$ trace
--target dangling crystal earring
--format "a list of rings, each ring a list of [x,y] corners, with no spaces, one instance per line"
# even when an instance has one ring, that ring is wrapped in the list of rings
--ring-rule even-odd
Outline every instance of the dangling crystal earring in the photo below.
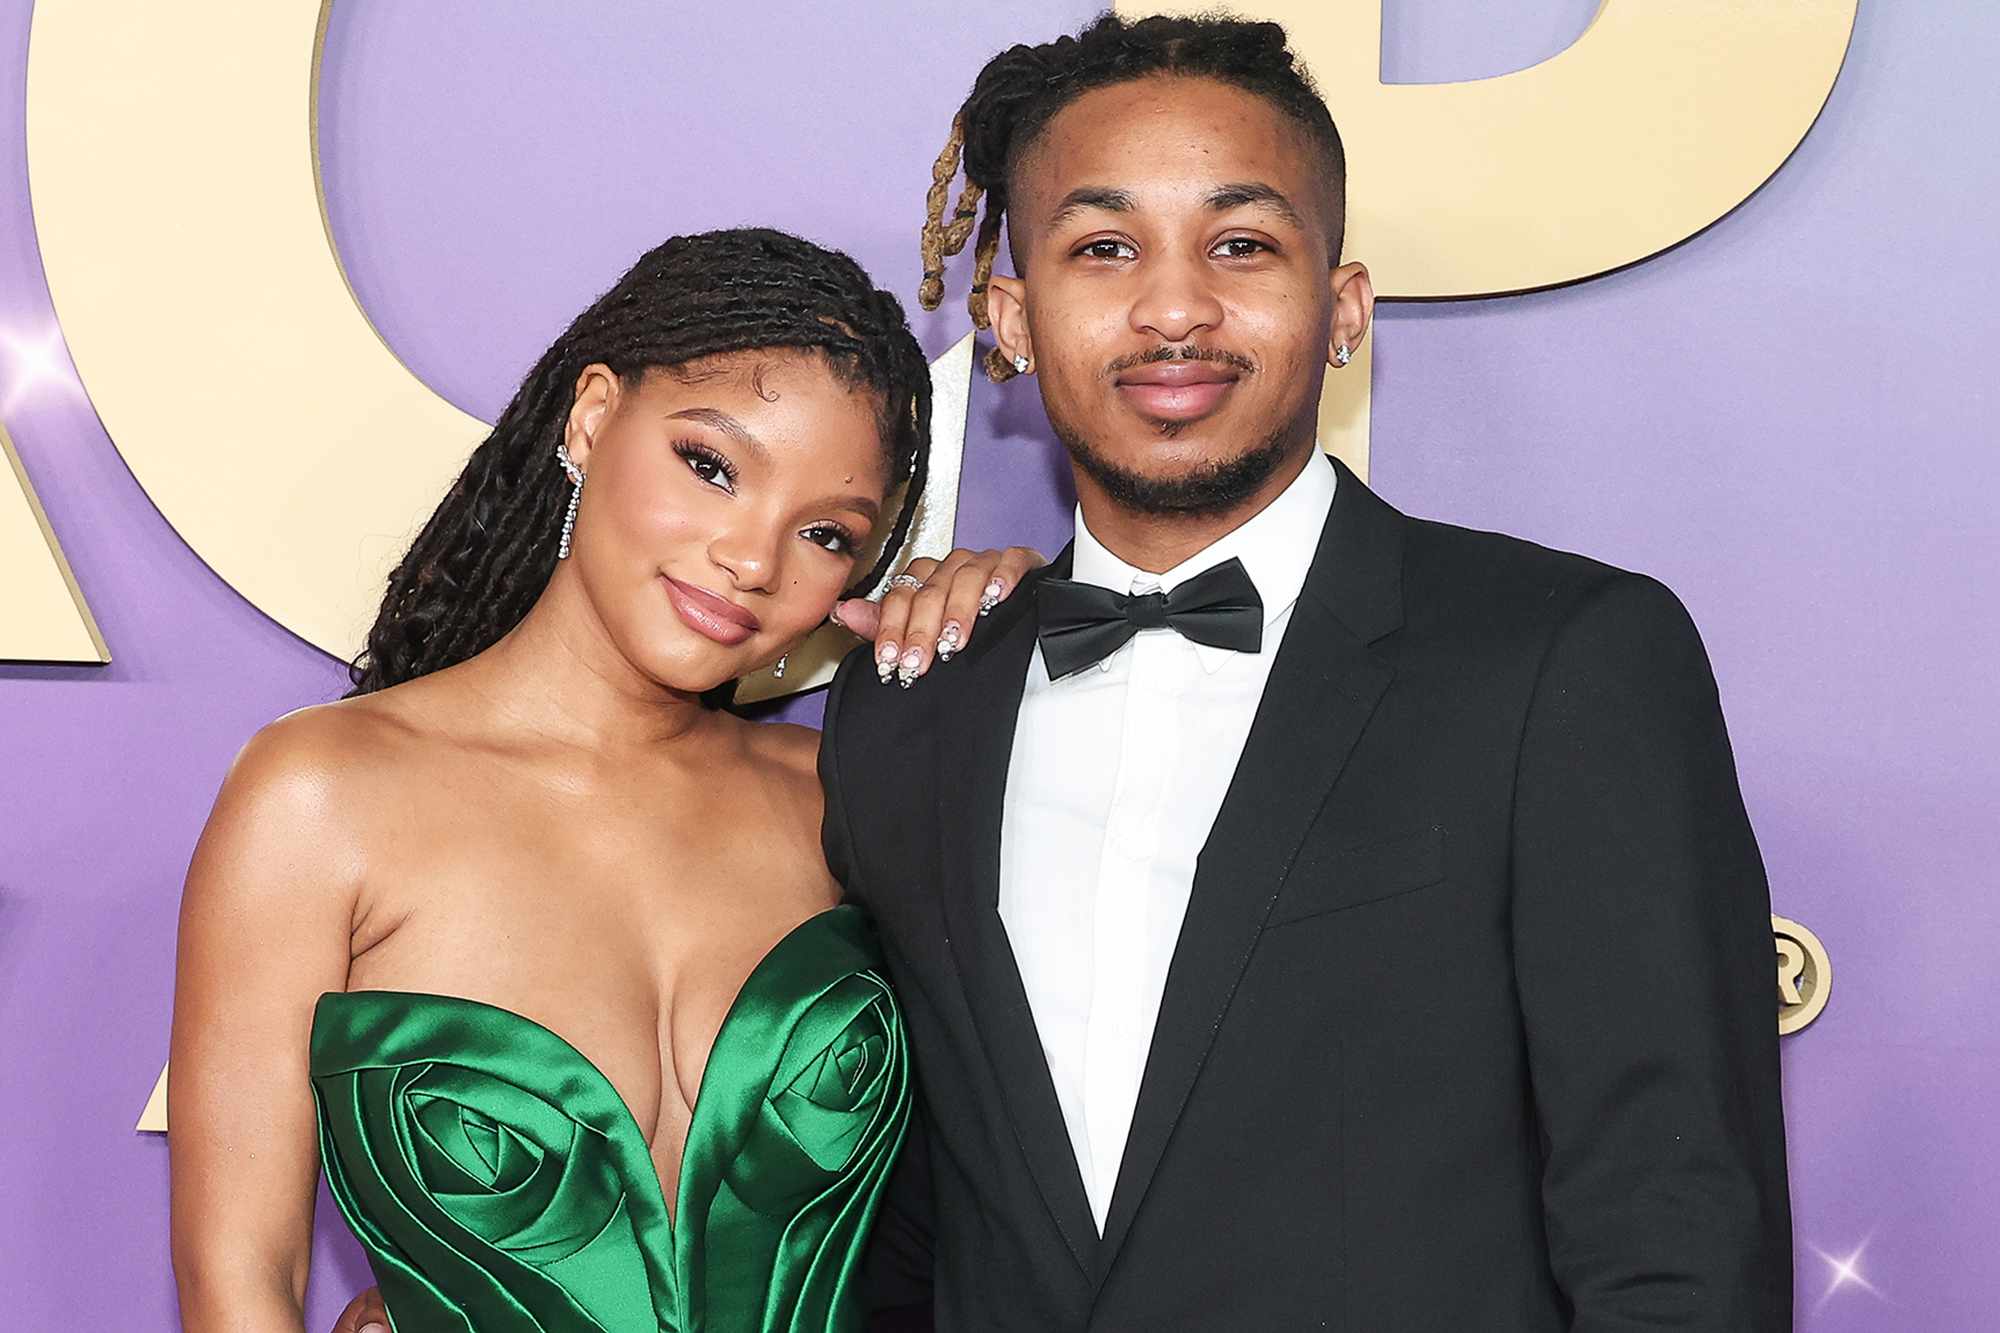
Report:
[[[788,653],[781,656],[773,665],[771,675],[777,679],[782,679],[785,673],[788,657]]]
[[[1352,358],[1352,353],[1348,345],[1344,342],[1337,345],[1334,352],[1335,366],[1343,368],[1349,364]]]
[[[1015,371],[1020,374],[1024,374],[1028,372],[1031,363],[1025,355],[1016,355],[1013,359],[1012,364]]]
[[[558,559],[566,559],[570,555],[572,540],[585,474],[571,459],[564,443],[558,443],[555,452],[560,465],[573,485],[568,501],[559,539]]]

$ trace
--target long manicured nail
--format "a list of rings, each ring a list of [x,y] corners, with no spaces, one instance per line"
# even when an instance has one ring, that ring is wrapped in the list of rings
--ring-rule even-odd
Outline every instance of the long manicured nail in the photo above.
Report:
[[[936,648],[937,657],[941,661],[949,661],[963,643],[963,628],[959,621],[953,620],[946,623],[940,635]]]
[[[981,597],[978,614],[985,617],[1001,601],[1005,593],[1005,585],[996,577],[985,588]]]
[[[903,653],[896,674],[900,687],[908,689],[920,673],[922,658],[921,650],[912,647]]]
[[[877,647],[877,662],[878,678],[881,683],[886,684],[896,675],[896,663],[899,651],[898,646],[892,642],[886,642]]]
[[[371,1322],[360,1327],[359,1333],[390,1333],[389,1327],[377,1322]]]

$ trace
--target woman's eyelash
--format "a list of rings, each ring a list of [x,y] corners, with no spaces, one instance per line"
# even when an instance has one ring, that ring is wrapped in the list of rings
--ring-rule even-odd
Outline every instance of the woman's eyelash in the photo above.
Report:
[[[738,479],[737,469],[725,456],[706,445],[696,441],[678,441],[673,446],[675,453],[688,462],[692,470],[705,481],[713,481],[711,477],[704,475],[702,469],[698,464],[705,464],[715,469],[732,488]]]
[[[814,543],[834,552],[845,555],[852,554],[855,548],[855,539],[852,533],[840,525],[829,523],[821,523],[808,528],[801,534]],[[830,545],[821,539],[830,536],[836,540]]]
[[[738,470],[727,457],[705,444],[691,440],[675,441],[673,451],[688,463],[692,471],[704,482],[716,484],[714,477],[703,470],[711,467],[726,484],[723,488],[733,490],[738,478]],[[842,555],[852,555],[856,546],[856,538],[846,527],[832,523],[820,523],[807,528],[800,534],[815,544]]]

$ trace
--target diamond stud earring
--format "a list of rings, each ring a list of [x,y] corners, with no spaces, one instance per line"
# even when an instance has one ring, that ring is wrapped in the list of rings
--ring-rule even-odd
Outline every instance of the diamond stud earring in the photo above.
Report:
[[[1352,353],[1348,345],[1344,342],[1337,345],[1334,351],[1335,366],[1344,368],[1349,364],[1352,358]]]
[[[1015,371],[1020,374],[1024,374],[1028,372],[1031,363],[1025,355],[1016,355],[1013,359],[1012,364]]]

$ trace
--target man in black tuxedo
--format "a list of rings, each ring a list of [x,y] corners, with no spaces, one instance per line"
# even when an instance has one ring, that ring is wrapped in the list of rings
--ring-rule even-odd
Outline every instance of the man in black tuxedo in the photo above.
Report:
[[[831,688],[822,758],[829,863],[879,923],[910,1033],[924,1103],[875,1255],[877,1303],[912,1305],[941,1330],[1771,1331],[1790,1328],[1790,1245],[1766,888],[1702,643],[1676,598],[1656,581],[1520,541],[1404,517],[1314,447],[1319,390],[1365,334],[1373,301],[1365,269],[1339,260],[1345,170],[1334,125],[1271,24],[1104,18],[1077,39],[1008,51],[986,67],[953,130],[970,182],[986,191],[973,304],[995,331],[995,371],[1032,372],[1075,468],[1077,541],[973,627],[912,623],[909,680],[857,653]],[[973,201],[946,219],[939,189],[925,243],[933,269],[969,238]],[[989,276],[1003,210],[1019,277]],[[928,670],[940,636],[957,659]]]

